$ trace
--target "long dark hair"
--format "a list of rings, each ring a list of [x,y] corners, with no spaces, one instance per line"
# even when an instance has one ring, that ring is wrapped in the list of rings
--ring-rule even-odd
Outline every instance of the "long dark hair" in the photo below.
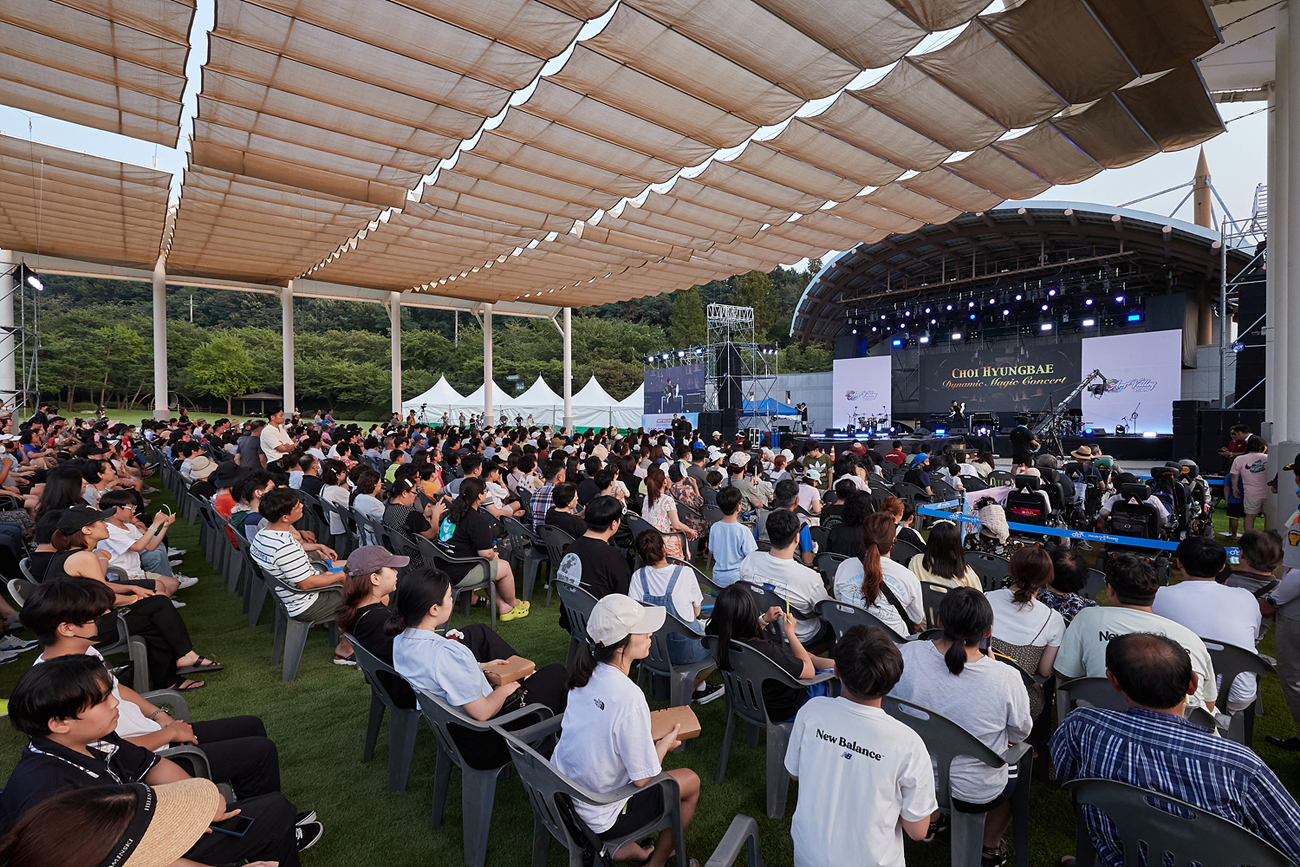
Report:
[[[937,576],[955,581],[963,577],[966,570],[966,563],[960,535],[957,526],[950,522],[942,521],[935,524],[931,529],[921,563],[925,569]]]
[[[0,845],[0,862],[9,867],[95,867],[106,860],[127,830],[140,807],[140,798],[145,786],[137,784],[95,786],[65,791],[42,801],[24,814]]]
[[[472,477],[463,479],[457,496],[449,507],[446,518],[454,524],[459,524],[469,512],[474,509],[477,499],[486,489],[486,484],[479,477]]]
[[[716,637],[715,657],[721,670],[730,670],[728,651],[730,640],[746,641],[758,638],[761,633],[759,611],[752,592],[739,584],[732,584],[722,589],[715,601],[713,612],[705,628],[705,633]]]
[[[952,674],[960,675],[966,663],[966,648],[978,645],[993,626],[993,614],[991,606],[982,592],[967,586],[947,591],[940,604],[938,614],[944,638],[952,642],[944,656],[945,663]]]
[[[1009,585],[1013,592],[1014,601],[1021,606],[1030,605],[1039,590],[1052,584],[1054,577],[1054,566],[1051,558],[1045,550],[1035,546],[1020,549],[1011,556],[1009,564]]]
[[[863,576],[862,592],[867,608],[875,603],[884,581],[882,558],[888,557],[894,546],[896,539],[895,523],[892,514],[885,512],[877,512],[869,515],[862,522],[861,536],[864,551],[862,557],[864,575]]]
[[[662,469],[655,467],[649,470],[646,479],[646,487],[647,491],[646,500],[646,509],[652,508],[655,502],[663,493],[666,483],[665,475]]]
[[[50,470],[46,476],[45,486],[36,510],[36,518],[48,512],[64,509],[76,504],[85,502],[82,496],[82,487],[84,480],[79,466],[72,462]]]
[[[321,476],[323,485],[328,486],[339,486],[345,483],[347,469],[345,464],[341,461],[336,459],[328,459],[322,463]]]
[[[394,594],[394,605],[396,613],[385,626],[385,634],[396,635],[408,628],[418,626],[434,605],[440,605],[446,598],[452,582],[446,573],[436,568],[427,567],[410,571],[400,579]]]

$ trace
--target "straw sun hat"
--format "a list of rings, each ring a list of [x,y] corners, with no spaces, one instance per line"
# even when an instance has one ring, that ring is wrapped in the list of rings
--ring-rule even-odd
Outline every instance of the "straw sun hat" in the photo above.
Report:
[[[105,863],[116,863],[124,867],[165,867],[178,859],[200,839],[222,805],[222,797],[215,784],[206,779],[196,778],[153,787],[141,786],[140,805],[137,814]]]

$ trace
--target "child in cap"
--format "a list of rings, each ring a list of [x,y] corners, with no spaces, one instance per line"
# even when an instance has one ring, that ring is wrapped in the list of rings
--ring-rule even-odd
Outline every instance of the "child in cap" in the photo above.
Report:
[[[652,740],[650,715],[645,696],[628,674],[634,661],[648,657],[652,634],[664,624],[667,610],[658,606],[643,606],[624,594],[610,594],[597,601],[586,626],[592,644],[584,644],[569,672],[570,693],[559,740],[551,760],[562,775],[595,793],[605,794],[633,782],[642,787],[661,772],[664,756],[679,745],[680,724],[657,742]],[[629,834],[658,815],[663,808],[663,795],[657,788],[645,789],[626,800],[598,806],[578,802],[573,805],[578,816],[603,840]],[[625,844],[612,856],[615,861],[644,861],[648,867],[662,867],[673,852],[672,830],[664,830],[649,850],[634,842]],[[700,778],[688,768],[669,771],[680,787],[682,829],[690,825],[699,793]]]
[[[800,787],[792,827],[795,867],[832,867],[852,863],[899,867],[904,865],[903,833],[915,840],[924,839],[937,804],[929,754],[919,734],[881,710],[881,699],[893,689],[903,673],[903,658],[895,643],[881,627],[858,625],[848,630],[835,646],[835,670],[844,690],[839,697],[813,697],[797,713],[784,762],[792,778],[816,781]]]

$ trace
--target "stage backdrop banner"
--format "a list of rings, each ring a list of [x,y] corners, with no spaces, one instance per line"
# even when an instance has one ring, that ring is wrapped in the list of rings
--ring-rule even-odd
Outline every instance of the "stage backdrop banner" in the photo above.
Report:
[[[891,356],[834,359],[832,379],[833,384],[832,421],[834,427],[863,426],[862,418],[890,417],[892,404],[891,383]]]
[[[1181,398],[1182,333],[1179,329],[1088,338],[1082,340],[1082,366],[1085,371],[1099,370],[1106,379],[1106,392],[1099,397],[1085,393],[1082,404],[1084,425],[1111,431],[1119,424],[1125,425],[1129,433],[1153,432],[1171,435],[1173,402]]]
[[[691,364],[667,368],[644,370],[643,412],[648,415],[668,414],[688,412],[697,413],[703,410],[706,370],[704,364]]]
[[[966,348],[944,353],[921,353],[921,394],[923,411],[927,413],[947,413],[953,401],[965,403],[965,412],[1046,412],[1049,408],[1049,396],[1063,398],[1081,379],[1079,342],[1057,344],[992,346]]]

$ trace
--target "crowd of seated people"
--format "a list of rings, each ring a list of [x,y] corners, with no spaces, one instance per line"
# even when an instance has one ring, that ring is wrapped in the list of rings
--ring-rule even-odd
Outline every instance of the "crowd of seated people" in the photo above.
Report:
[[[885,473],[931,489],[935,472],[951,484],[988,477],[993,457],[887,453],[874,441],[835,455],[814,442],[799,456],[693,434],[686,443],[659,433],[571,432],[542,427],[463,428],[395,422],[369,430],[289,417],[277,409],[257,423],[145,422],[138,434],[247,539],[254,562],[296,593],[273,587],[289,614],[311,623],[332,620],[360,646],[398,671],[389,691],[412,708],[419,689],[483,724],[535,702],[562,721],[551,759],[558,772],[598,793],[650,782],[679,743],[676,730],[654,741],[646,698],[631,676],[669,613],[710,641],[719,668],[731,670],[733,641],[766,656],[801,686],[767,681],[761,693],[770,719],[794,723],[785,768],[802,780],[791,829],[798,864],[903,863],[903,839],[931,839],[944,828],[925,741],[881,709],[887,695],[939,712],[998,753],[1032,736],[1053,682],[1106,676],[1131,709],[1071,712],[1050,740],[1059,779],[1102,776],[1160,791],[1208,808],[1260,834],[1294,858],[1300,853],[1300,809],[1255,754],[1183,718],[1190,707],[1218,713],[1222,725],[1255,701],[1256,678],[1239,676],[1222,708],[1207,640],[1252,648],[1274,618],[1283,680],[1299,668],[1299,562],[1273,534],[1251,530],[1232,573],[1221,545],[1204,535],[1187,538],[1174,554],[1181,583],[1167,587],[1146,557],[1112,553],[1104,562],[1106,603],[1085,596],[1090,565],[1078,547],[1027,545],[1011,553],[1005,586],[989,587],[968,561],[958,524],[935,520],[922,536],[913,499],[884,495]],[[208,822],[239,812],[258,818],[256,835],[189,835],[179,855],[201,863],[273,860],[291,865],[323,833],[319,819],[281,796],[277,751],[256,716],[182,723],[110,674],[95,647],[117,637],[118,616],[147,646],[151,687],[201,689],[223,666],[192,647],[180,599],[193,580],[175,572],[166,542],[174,516],[147,508],[151,468],[129,426],[61,424],[47,416],[4,449],[21,509],[33,522],[27,555],[35,586],[20,616],[43,650],[10,699],[10,722],[32,740],[0,797],[0,823],[13,864],[34,864],[31,837],[81,811],[113,808],[94,845],[111,848],[128,836],[141,803],[163,804],[188,785]],[[552,575],[597,597],[570,668],[542,659],[526,680],[494,687],[484,674],[516,654],[507,624],[531,614],[502,543],[515,528],[557,527],[571,538]],[[1013,795],[1030,782],[1013,769],[958,761],[949,780],[952,808],[984,815],[982,864],[1003,864]],[[664,806],[658,790],[598,808],[575,802],[575,814],[600,839],[621,839]],[[356,528],[348,514],[433,544],[444,560],[432,564],[372,543],[340,557],[336,545]],[[455,618],[455,588],[476,569],[494,585],[501,632]],[[236,799],[227,805],[157,751],[184,743],[205,749],[214,780],[231,784]],[[494,768],[510,759],[499,734],[462,729],[457,743],[471,762]],[[1106,864],[1121,863],[1114,830],[1102,815],[1084,810],[1083,819]],[[625,844],[615,858],[662,865],[672,856],[673,838]],[[821,611],[828,602],[853,607],[873,619],[836,637]],[[683,826],[689,824],[701,793],[697,774],[674,769]],[[1119,738],[1154,756],[1152,770],[1110,760],[1105,746]],[[701,639],[676,636],[668,651],[673,664],[698,663],[710,653]],[[724,693],[708,670],[697,676],[692,702],[703,706]],[[717,590],[708,599],[688,561],[693,540]],[[875,744],[873,762],[844,761],[841,741]],[[825,576],[813,564],[822,550],[846,557]],[[926,636],[927,586],[942,593]],[[340,638],[334,662],[355,664],[349,638]],[[893,559],[902,538],[920,550],[904,564]],[[1183,749],[1204,773],[1176,773]],[[328,504],[323,523],[305,519],[313,503]],[[633,538],[629,512],[651,526]],[[710,524],[702,508],[716,506],[722,518]],[[1231,790],[1233,810],[1213,794]]]

